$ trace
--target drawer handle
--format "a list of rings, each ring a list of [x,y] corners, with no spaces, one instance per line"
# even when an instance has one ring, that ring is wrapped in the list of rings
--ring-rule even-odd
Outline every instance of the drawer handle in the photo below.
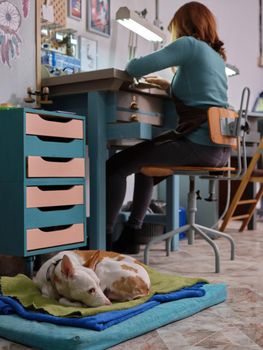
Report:
[[[135,95],[133,95],[132,98],[132,100],[130,104],[130,109],[134,110],[138,110],[139,108],[137,103],[137,99]]]
[[[74,158],[70,158],[54,157],[39,157],[46,161],[51,162],[58,162],[65,163],[69,162]]]
[[[43,136],[35,135],[35,137],[36,137],[40,140],[44,142],[54,142],[59,143],[57,142],[63,143],[67,143],[74,142],[74,139],[70,138],[64,138],[52,136]]]
[[[72,121],[74,119],[72,118],[66,118],[62,116],[58,116],[46,115],[35,114],[34,116],[42,119],[46,121],[52,122],[67,123]],[[29,114],[30,113],[26,114],[29,115]]]
[[[139,118],[136,114],[132,114],[130,117],[130,120],[133,121],[138,121],[139,119]]]
[[[38,230],[45,232],[49,232],[62,230],[66,230],[73,226],[74,225],[61,225],[59,226],[54,226],[46,227],[38,228]]]
[[[72,209],[75,205],[59,205],[61,206],[45,207],[38,207],[34,209],[37,209],[42,212],[49,212],[63,210],[68,210]]]
[[[39,115],[40,118],[47,121],[54,122],[67,123],[72,121],[74,119],[70,118],[57,117],[53,117],[47,116]]]
[[[44,191],[61,191],[68,190],[74,187],[74,185],[51,185],[47,186],[46,185],[42,186],[36,186],[39,190]]]

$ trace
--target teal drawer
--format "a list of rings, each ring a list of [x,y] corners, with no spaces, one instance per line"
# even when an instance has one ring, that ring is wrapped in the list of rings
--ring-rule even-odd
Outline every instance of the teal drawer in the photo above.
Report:
[[[45,208],[41,209],[37,208],[27,208],[25,211],[25,226],[27,229],[34,228],[48,227],[52,226],[67,225],[78,223],[83,223],[85,219],[86,214],[84,205],[77,205],[73,206],[61,207]]]
[[[62,138],[58,141],[57,138],[55,142],[53,138],[26,135],[25,137],[24,150],[25,156],[31,155],[35,156],[39,155],[49,157],[61,157],[76,158],[80,158],[84,157],[85,152],[85,148],[84,141],[79,139],[68,139],[66,140]]]

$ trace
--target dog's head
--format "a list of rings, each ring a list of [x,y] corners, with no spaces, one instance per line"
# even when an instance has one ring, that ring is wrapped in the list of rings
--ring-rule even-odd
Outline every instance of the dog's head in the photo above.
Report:
[[[60,264],[60,269],[59,267],[55,269],[53,277],[53,282],[56,288],[58,293],[64,297],[70,300],[82,302],[88,306],[96,306],[107,305],[111,304],[110,300],[105,296],[100,286],[100,281],[94,271],[88,268],[79,265],[75,267],[70,259],[67,255],[64,255]]]

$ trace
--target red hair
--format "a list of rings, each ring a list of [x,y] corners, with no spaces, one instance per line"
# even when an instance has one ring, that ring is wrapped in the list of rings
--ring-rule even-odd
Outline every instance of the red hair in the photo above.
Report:
[[[192,1],[181,6],[176,12],[168,27],[168,29],[174,37],[179,38],[183,36],[192,36],[207,43],[216,51],[221,55],[224,60],[226,60],[225,50],[223,47],[224,43],[220,40],[217,33],[217,29],[216,20],[214,16],[210,10],[204,5],[196,1]]]

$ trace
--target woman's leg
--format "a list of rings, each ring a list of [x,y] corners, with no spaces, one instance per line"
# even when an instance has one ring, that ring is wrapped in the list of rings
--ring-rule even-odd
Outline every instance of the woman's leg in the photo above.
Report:
[[[118,213],[122,206],[126,191],[126,178],[131,174],[135,173],[135,183],[132,213],[129,220],[129,225],[134,228],[140,228],[142,224],[145,214],[150,202],[154,183],[154,179],[139,173],[142,166],[153,165],[157,166],[170,165],[220,165],[224,163],[229,153],[222,150],[222,148],[205,146],[194,144],[185,139],[180,139],[172,142],[168,142],[160,144],[156,144],[151,141],[144,142],[120,152],[111,157],[107,162],[107,233],[111,235]]]
[[[126,192],[126,181],[128,176],[135,173],[136,174],[135,187],[135,193],[137,193],[136,189],[137,177],[142,166],[147,163],[148,154],[152,152],[153,148],[153,143],[147,141],[124,150],[114,155],[107,161],[106,172],[106,177],[107,181],[106,186],[106,209],[107,216],[106,225],[107,233],[112,233],[115,222],[122,205]],[[143,185],[143,190],[140,194],[140,200],[146,204],[145,212],[147,210],[148,204],[148,198],[151,198],[153,185],[151,177],[147,178],[145,176],[145,182]],[[144,205],[142,210],[144,212]],[[136,200],[137,196],[136,194],[135,199]]]
[[[130,216],[127,223],[129,227],[131,227],[137,230],[141,229],[147,209],[149,208],[152,197],[153,189],[154,185],[154,181],[153,177],[146,176],[138,172],[135,176],[134,190],[133,195],[132,208]]]

